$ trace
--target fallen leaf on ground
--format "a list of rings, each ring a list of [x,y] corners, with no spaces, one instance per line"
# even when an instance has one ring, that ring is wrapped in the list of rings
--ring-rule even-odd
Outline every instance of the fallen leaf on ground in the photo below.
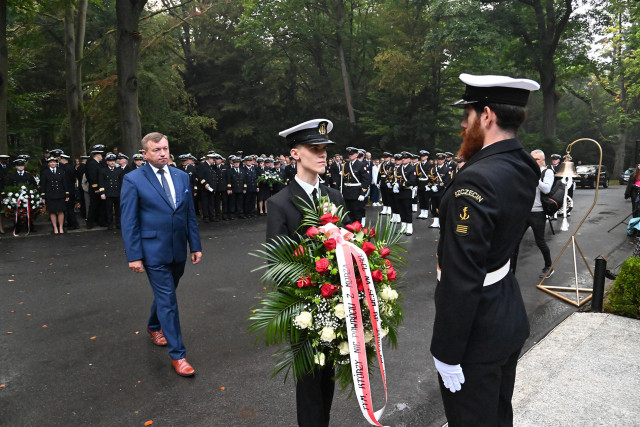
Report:
[[[144,426],[148,426],[153,424],[153,421],[151,420],[149,420],[145,422],[144,425]]]
[[[0,388],[5,388],[6,385],[4,384],[0,384]]]
[[[13,334],[13,332],[9,331],[8,330],[7,334]]]
[[[89,337],[91,338],[89,339],[93,340],[97,338],[96,336]]]
[[[12,279],[8,279],[9,282],[13,282],[16,280]]]
[[[225,387],[223,386],[219,388],[222,390],[225,390]]]
[[[48,326],[46,324],[41,327],[46,328],[48,327]]]

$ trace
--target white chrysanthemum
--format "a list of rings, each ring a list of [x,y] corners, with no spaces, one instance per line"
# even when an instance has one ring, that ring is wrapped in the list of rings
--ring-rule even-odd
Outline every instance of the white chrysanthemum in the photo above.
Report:
[[[313,319],[311,313],[307,311],[303,311],[295,318],[294,323],[301,329],[305,329],[311,326],[313,322]]]
[[[338,349],[341,355],[346,355],[350,353],[349,345],[347,341],[343,341],[338,345]]]
[[[333,341],[336,337],[335,331],[333,328],[325,326],[322,330],[320,335],[320,339],[325,342],[329,342]]]
[[[317,364],[321,366],[324,366],[326,361],[326,357],[324,353],[321,353],[314,355],[314,360],[315,364]]]
[[[380,331],[380,337],[383,338],[388,335],[389,329],[387,328],[381,328]]]
[[[345,317],[345,311],[344,304],[340,303],[334,307],[334,313],[336,317],[340,319],[344,319]]]
[[[374,337],[373,332],[369,330],[365,330],[364,333],[364,337],[365,343],[369,343]]]

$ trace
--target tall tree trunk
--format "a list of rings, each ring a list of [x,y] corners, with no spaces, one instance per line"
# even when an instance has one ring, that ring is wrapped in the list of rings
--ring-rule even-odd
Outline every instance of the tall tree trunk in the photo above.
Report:
[[[542,60],[540,67],[539,73],[541,80],[541,86],[543,98],[543,113],[542,130],[544,136],[555,139],[556,135],[557,113],[559,97],[556,88],[556,74],[555,65],[553,61],[553,57]]]
[[[83,113],[78,101],[82,98],[82,88],[78,84],[79,79],[77,75],[76,54],[76,37],[74,21],[74,6],[72,2],[68,1],[65,6],[64,33],[65,67],[66,89],[66,98],[69,122],[70,131],[71,153],[74,158],[78,157],[84,153]]]
[[[6,28],[7,22],[7,0],[0,0],[0,154],[8,154],[7,123],[7,109],[8,87],[8,52]]]
[[[138,59],[142,37],[139,31],[139,19],[147,0],[116,0],[117,30],[117,37],[116,56],[118,81],[118,98],[120,110],[120,120],[123,152],[131,154],[136,153],[140,147],[141,136],[141,124],[138,109],[138,81],[137,77]]]
[[[86,119],[84,105],[83,79],[82,68],[84,57],[84,47],[86,28],[86,20],[88,5],[88,0],[78,0],[76,19],[76,47],[75,52],[77,68],[76,75],[76,84],[79,89],[77,90],[80,120],[81,134],[81,146],[72,151],[75,157],[82,155],[86,155]]]
[[[344,4],[342,0],[338,0],[336,9],[337,27],[336,33],[337,41],[337,47],[338,55],[341,67],[341,71],[345,95],[346,106],[348,111],[349,121],[352,125],[355,124],[355,116],[352,103],[350,83],[350,79],[344,53],[344,45],[341,33],[344,24],[345,16]]]

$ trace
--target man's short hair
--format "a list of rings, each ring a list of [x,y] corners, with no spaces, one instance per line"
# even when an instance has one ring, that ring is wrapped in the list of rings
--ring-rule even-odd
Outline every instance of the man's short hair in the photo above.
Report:
[[[157,132],[153,132],[146,135],[142,138],[141,145],[143,150],[147,151],[148,149],[148,141],[159,142],[161,139],[166,138],[168,142],[168,137],[167,137],[161,133]]]
[[[509,131],[515,134],[526,118],[526,108],[520,106],[505,104],[489,103],[485,104],[481,103],[473,103],[472,106],[478,114],[481,114],[485,106],[486,106],[496,114],[498,127],[506,131]]]
[[[531,154],[538,154],[544,160],[545,160],[545,156],[544,152],[540,149],[536,149],[532,151]]]

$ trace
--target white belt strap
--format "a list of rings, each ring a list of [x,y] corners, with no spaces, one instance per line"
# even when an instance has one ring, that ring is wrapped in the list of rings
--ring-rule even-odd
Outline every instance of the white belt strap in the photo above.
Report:
[[[351,187],[359,187],[362,185],[358,183],[345,183],[344,186]]]
[[[483,286],[489,286],[498,282],[504,278],[508,273],[510,269],[510,260],[508,260],[503,266],[496,270],[491,272],[487,273],[484,280]],[[441,270],[438,264],[437,269],[437,280],[440,281],[441,275]]]

